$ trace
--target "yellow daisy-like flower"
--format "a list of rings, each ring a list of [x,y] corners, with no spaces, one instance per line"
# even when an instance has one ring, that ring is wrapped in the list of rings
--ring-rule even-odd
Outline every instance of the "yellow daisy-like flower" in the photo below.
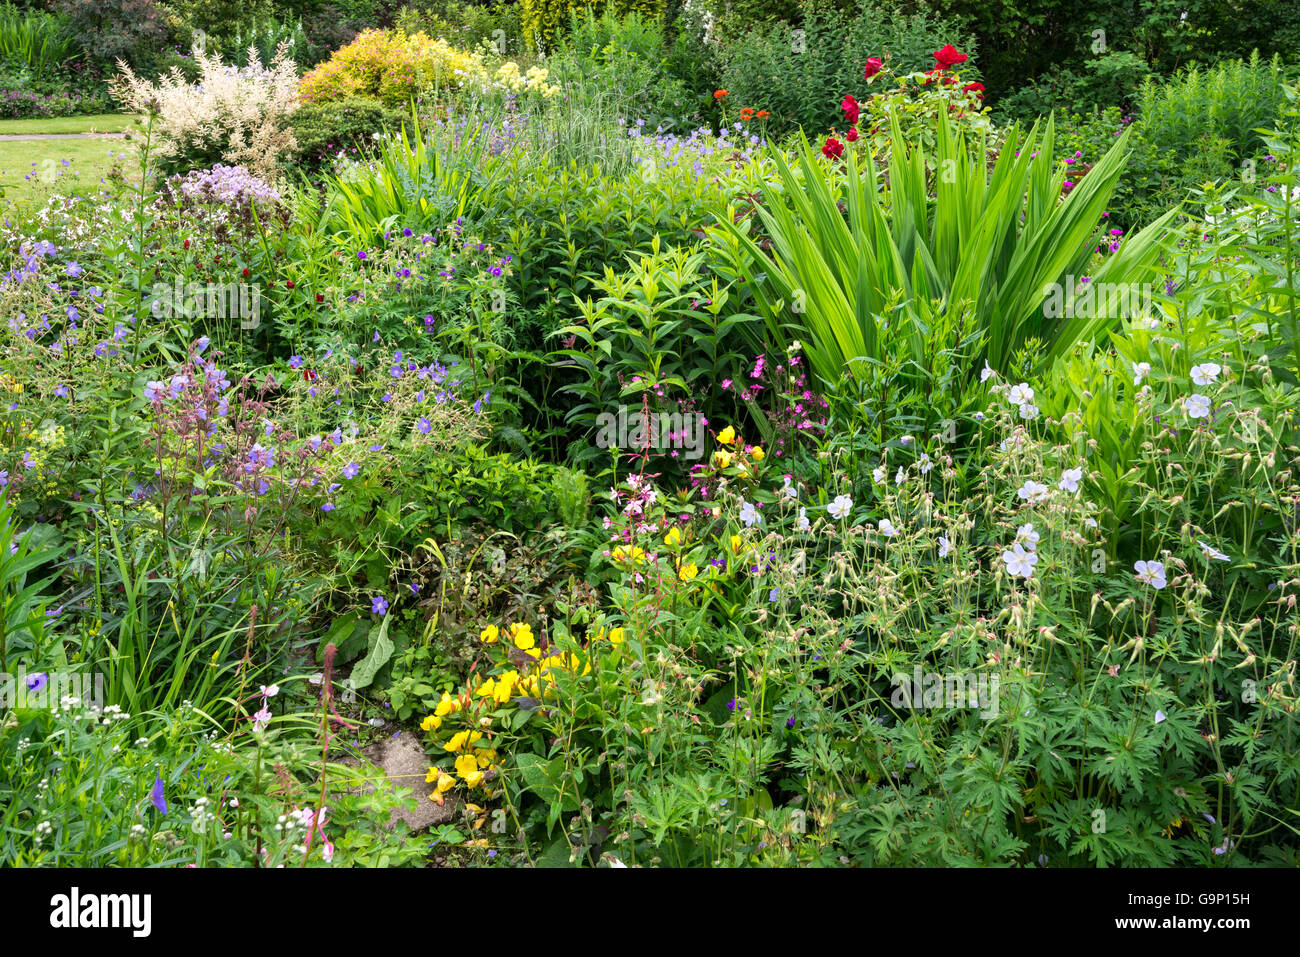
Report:
[[[611,644],[616,645],[620,645],[625,642],[626,634],[625,629],[621,627],[617,627],[610,630],[608,637]]]
[[[664,544],[671,547],[680,544],[682,538],[680,529],[677,527],[672,527],[664,538]]]
[[[694,563],[687,562],[682,564],[679,570],[679,578],[683,581],[689,581],[694,579],[698,574],[698,566]]]
[[[488,643],[495,643],[499,637],[499,628],[495,625],[488,625],[484,630],[480,632],[480,638]]]
[[[511,638],[515,646],[521,650],[527,650],[535,647],[535,640],[532,631],[531,626],[527,624],[511,624],[509,627]]]
[[[435,715],[429,715],[424,718],[420,726],[423,731],[428,732],[438,730],[442,722],[442,718]]]
[[[734,443],[736,439],[736,434],[733,426],[727,426],[717,435],[717,441],[725,445],[730,445]]]

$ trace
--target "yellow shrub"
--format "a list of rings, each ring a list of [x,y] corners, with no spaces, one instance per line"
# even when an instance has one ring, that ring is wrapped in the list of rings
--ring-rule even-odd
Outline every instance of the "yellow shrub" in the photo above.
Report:
[[[480,87],[489,80],[480,53],[469,53],[455,49],[442,38],[434,39],[421,32],[409,36],[400,32],[373,29],[364,31],[304,77],[300,85],[300,95],[309,103],[358,96],[378,98],[390,105],[402,105],[422,90],[458,87]]]

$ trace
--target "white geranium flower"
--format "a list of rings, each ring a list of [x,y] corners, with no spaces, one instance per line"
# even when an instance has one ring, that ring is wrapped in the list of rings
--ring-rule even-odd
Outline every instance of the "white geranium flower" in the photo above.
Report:
[[[883,465],[875,467],[872,473],[874,481],[879,484],[883,484],[885,481],[885,470]]]
[[[808,531],[810,527],[810,522],[806,514],[806,507],[800,505],[798,512],[797,520],[796,522],[798,530],[803,531]]]
[[[1229,556],[1219,551],[1204,541],[1198,540],[1197,543],[1201,549],[1203,554],[1207,560],[1230,561]]]
[[[1049,490],[1047,486],[1033,480],[1027,480],[1023,486],[1018,490],[1017,494],[1020,499],[1033,503],[1040,502],[1046,499],[1049,494]]]
[[[741,522],[747,527],[752,527],[761,522],[761,518],[753,503],[742,500],[742,505],[739,515]]]
[[[887,538],[892,538],[897,534],[897,530],[888,518],[884,518],[879,521],[878,526],[879,533]]]
[[[940,535],[938,540],[939,542],[939,558],[946,558],[951,551],[951,545],[950,541],[946,536]]]
[[[1030,550],[1026,550],[1022,544],[1016,543],[1010,549],[1003,552],[1002,559],[1006,565],[1008,574],[1013,576],[1028,579],[1033,576],[1034,568],[1038,560],[1036,553]]]
[[[853,504],[850,496],[844,495],[838,495],[827,507],[829,514],[836,519],[844,519],[848,518]]]
[[[1018,528],[1016,540],[1030,550],[1036,550],[1036,546],[1040,540],[1040,534],[1036,532],[1032,523],[1026,523]]]
[[[1181,400],[1182,408],[1191,419],[1208,418],[1210,411],[1210,399],[1200,393],[1195,393]]]
[[[1151,585],[1155,590],[1160,590],[1166,587],[1167,583],[1165,569],[1163,563],[1156,561],[1137,561],[1134,566],[1137,579],[1142,583]]]
[[[1082,472],[1081,468],[1072,468],[1064,471],[1058,486],[1061,490],[1072,493],[1077,492],[1082,478]]]
[[[1191,379],[1197,386],[1207,386],[1213,384],[1217,379],[1221,371],[1221,365],[1214,363],[1205,363],[1191,367]]]
[[[1031,403],[1027,403],[1019,406],[1019,413],[1021,418],[1025,420],[1033,420],[1037,418],[1039,414],[1039,408]]]
[[[1021,406],[1032,402],[1034,398],[1034,390],[1026,383],[1020,383],[1010,389],[1008,396],[1009,400],[1012,405]]]
[[[1145,377],[1150,374],[1152,366],[1147,362],[1136,362],[1132,364],[1134,376],[1134,386],[1140,385]]]
[[[991,376],[995,374],[993,369],[990,366],[987,359],[986,359],[980,375],[980,379],[981,383],[986,382]]]

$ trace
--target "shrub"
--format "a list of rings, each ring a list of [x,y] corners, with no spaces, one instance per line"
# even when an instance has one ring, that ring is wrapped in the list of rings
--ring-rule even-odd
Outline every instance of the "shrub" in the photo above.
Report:
[[[364,146],[372,145],[375,135],[400,127],[405,114],[387,106],[379,99],[361,97],[350,97],[345,99],[310,103],[299,108],[292,117],[291,129],[297,145],[289,160],[292,164],[310,172],[316,172],[332,158],[344,154],[352,158],[359,156]]]
[[[432,39],[422,32],[408,36],[397,31],[367,30],[301,79],[301,90],[303,101],[316,102],[358,97],[376,98],[391,106],[402,106],[423,90],[452,91],[465,86],[476,87],[487,82],[488,76],[481,54],[458,51],[443,39]]]
[[[222,161],[232,165],[242,165],[263,178],[273,178],[280,158],[295,146],[288,120],[298,104],[296,67],[282,49],[267,68],[254,55],[248,67],[224,66],[219,55],[195,53],[201,74],[199,83],[190,85],[176,68],[155,85],[137,76],[125,63],[120,63],[121,73],[114,85],[114,95],[129,111],[156,114],[153,130],[163,168],[181,171]]]
[[[69,33],[90,57],[101,62],[110,62],[121,59],[138,69],[149,68],[157,56],[172,39],[173,29],[165,9],[154,0],[54,0],[53,9],[67,18]]]

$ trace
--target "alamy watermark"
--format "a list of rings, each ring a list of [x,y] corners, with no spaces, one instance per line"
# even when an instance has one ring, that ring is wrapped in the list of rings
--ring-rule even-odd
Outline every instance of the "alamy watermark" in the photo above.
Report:
[[[154,283],[151,295],[151,313],[156,318],[238,319],[243,330],[257,329],[260,324],[261,304],[261,291],[259,286],[245,283],[205,283],[191,282],[184,285],[178,276],[172,284]]]
[[[596,441],[600,448],[616,448],[632,450],[650,449],[658,451],[678,451],[685,459],[695,460],[703,455],[706,430],[704,417],[699,413],[646,413],[639,408],[620,405],[617,414],[606,412],[597,416],[598,431]]]
[[[896,674],[893,679],[894,691],[891,700],[895,708],[915,710],[942,709],[977,709],[982,718],[989,719],[999,715],[999,675],[983,673],[976,675],[959,673],[946,675],[934,672],[923,672],[918,664],[912,675]]]
[[[1053,319],[1092,318],[1137,318],[1151,315],[1153,299],[1152,283],[1117,283],[1082,281],[1077,282],[1073,275],[1065,276],[1065,283],[1050,283],[1044,286],[1044,317]]]
[[[0,671],[0,710],[12,708],[27,708],[48,710],[58,708],[65,698],[77,698],[82,705],[102,710],[104,706],[104,677],[103,673],[61,672],[30,672],[20,668],[17,675]]]

